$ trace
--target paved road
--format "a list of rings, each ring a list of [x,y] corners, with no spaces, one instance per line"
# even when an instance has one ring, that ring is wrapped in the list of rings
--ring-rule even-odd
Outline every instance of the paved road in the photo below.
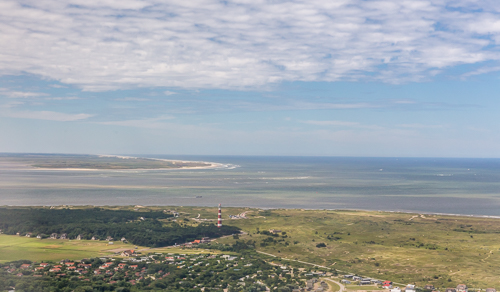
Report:
[[[331,279],[329,278],[320,278],[323,280],[329,281],[334,283],[338,285],[340,288],[339,292],[341,292],[345,291],[345,286],[339,282]]]

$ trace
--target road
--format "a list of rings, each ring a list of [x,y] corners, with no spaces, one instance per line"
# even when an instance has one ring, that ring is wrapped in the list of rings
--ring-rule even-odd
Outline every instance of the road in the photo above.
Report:
[[[295,261],[301,263],[318,267],[329,269],[332,269],[330,268],[325,266],[319,265],[312,263],[302,261],[298,260],[289,259],[285,258],[282,258],[282,259],[290,261]],[[273,257],[278,257],[275,255],[271,254],[260,251],[256,251],[259,253]]]
[[[345,290],[345,286],[339,282],[331,279],[329,278],[320,278],[323,280],[329,281],[334,283],[338,285],[340,288],[341,289],[337,292],[344,292]]]

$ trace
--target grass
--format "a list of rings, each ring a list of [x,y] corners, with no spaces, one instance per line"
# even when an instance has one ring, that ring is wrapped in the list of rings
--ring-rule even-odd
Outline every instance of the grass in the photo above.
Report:
[[[125,244],[120,242],[116,242],[112,245],[108,245],[107,242],[97,241],[91,241],[61,240],[29,238],[2,234],[0,237],[0,263],[16,260],[25,259],[38,262],[43,261],[58,261],[64,259],[76,260],[85,258],[109,255],[113,254],[114,250],[123,249],[132,249],[136,246],[129,244]]]
[[[378,279],[388,279],[398,283],[415,283],[420,286],[431,284],[437,287],[454,287],[461,282],[473,288],[494,286],[498,283],[496,269],[500,264],[500,219],[429,215],[386,212],[313,210],[288,209],[266,210],[243,208],[223,208],[224,223],[237,226],[249,234],[240,236],[240,240],[255,240],[257,250],[273,254],[283,258],[300,260],[330,267],[346,273],[353,273]],[[176,207],[183,218],[195,218],[199,213],[201,218],[216,219],[216,208],[186,207]],[[278,241],[263,247],[259,244],[269,237],[256,232],[270,229],[279,229],[286,232],[286,237],[272,237]],[[246,211],[248,219],[230,220],[226,215],[240,213]],[[218,240],[223,243],[231,243],[235,240],[230,237]],[[327,248],[316,248],[317,243],[325,243]]]
[[[472,288],[494,287],[498,284],[497,269],[500,264],[500,219],[399,213],[337,210],[311,210],[289,209],[264,210],[245,208],[223,208],[223,224],[238,226],[248,234],[239,236],[241,240],[255,240],[257,250],[279,256],[272,261],[283,259],[294,259],[325,266],[343,273],[352,273],[382,280],[391,280],[401,286],[413,282],[419,286],[432,283],[437,288],[454,287],[459,283],[463,283]],[[109,248],[103,242],[43,240],[0,235],[0,262],[18,259],[44,260],[75,259],[110,254],[112,249],[120,248],[119,243]],[[197,225],[195,218],[217,220],[217,208],[199,207],[179,207],[150,206],[139,209],[150,210],[172,209],[181,213],[177,221],[184,225]],[[264,246],[260,244],[270,237],[256,232],[271,229],[281,229],[287,236],[271,237],[276,241]],[[163,248],[165,249],[143,249],[148,252],[196,253],[213,251],[203,251]],[[246,211],[248,219],[230,220],[227,215],[235,215]],[[217,241],[230,244],[236,240],[231,237],[225,237]],[[316,248],[317,243],[326,243],[326,248]],[[109,208],[128,209],[135,207],[124,206]],[[374,286],[365,287],[369,290],[377,290]],[[355,290],[361,289],[357,285]]]
[[[334,283],[330,281],[324,281],[330,286],[330,290],[333,292],[341,291],[340,290],[340,286],[335,283]]]
[[[37,262],[46,261],[58,261],[63,259],[78,260],[85,258],[113,255],[117,251],[121,250],[138,248],[137,250],[145,254],[158,252],[159,253],[199,254],[216,254],[221,252],[214,250],[206,250],[194,248],[192,249],[185,249],[172,247],[154,248],[148,248],[120,242],[116,242],[112,245],[106,244],[109,243],[104,241],[72,240],[66,240],[40,239],[0,234],[0,263],[18,260],[25,259]]]
[[[209,164],[201,162],[195,162],[171,161],[143,158],[125,159],[118,157],[106,157],[95,155],[80,155],[58,154],[17,154],[13,155],[4,155],[0,156],[0,161],[34,166],[39,168],[60,169],[72,168],[73,169],[98,169],[102,170],[107,169],[111,170],[126,169],[154,169],[190,167],[209,166]]]

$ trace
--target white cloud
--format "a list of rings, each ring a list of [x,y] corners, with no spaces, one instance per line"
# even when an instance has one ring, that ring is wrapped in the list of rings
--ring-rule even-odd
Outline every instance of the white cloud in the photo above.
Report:
[[[46,100],[76,100],[81,99],[81,98],[73,96],[69,96],[71,97],[48,97],[44,99]]]
[[[168,91],[164,91],[164,94],[168,96],[172,95],[177,94],[176,92]]]
[[[142,128],[155,129],[163,129],[170,128],[171,124],[164,122],[167,120],[171,120],[176,117],[166,115],[161,117],[145,119],[124,120],[116,121],[98,122],[98,124],[107,125],[123,126],[130,127]]]
[[[0,94],[9,98],[30,98],[43,96],[47,96],[49,95],[44,93],[38,92],[34,92],[16,91],[12,91],[4,88],[0,88]]]
[[[43,120],[58,121],[74,121],[83,120],[93,116],[94,115],[81,113],[79,114],[71,114],[49,111],[6,111],[0,113],[1,116],[14,118],[33,119]]]
[[[412,123],[414,124],[402,124],[398,126],[404,128],[419,129],[445,129],[449,127],[446,125],[431,125],[416,123]]]
[[[114,100],[119,101],[148,101],[151,99],[143,98],[130,97],[127,97],[123,98],[117,98]]]
[[[360,124],[356,122],[337,121],[332,120],[328,121],[320,121],[310,120],[308,121],[304,121],[303,123],[314,125],[325,126],[357,126]]]
[[[491,1],[453,0],[364,0],[228,1],[203,0],[193,1],[126,0],[59,1],[51,0],[5,0],[0,3],[0,28],[1,32],[0,74],[35,74],[96,91],[135,87],[155,86],[185,88],[242,88],[260,86],[281,81],[381,80],[387,82],[417,81],[431,78],[443,69],[456,65],[499,61],[500,23],[500,6]]]

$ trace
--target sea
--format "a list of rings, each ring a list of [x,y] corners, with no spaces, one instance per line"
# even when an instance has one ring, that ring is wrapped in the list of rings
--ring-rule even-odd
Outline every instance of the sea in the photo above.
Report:
[[[152,170],[52,170],[0,168],[0,205],[112,205],[217,206],[220,202],[223,206],[269,208],[332,209],[347,209],[448,214],[500,217],[500,159],[428,158],[370,158],[336,157],[203,156],[159,155],[130,155],[138,157],[215,162],[223,165],[215,169]]]

